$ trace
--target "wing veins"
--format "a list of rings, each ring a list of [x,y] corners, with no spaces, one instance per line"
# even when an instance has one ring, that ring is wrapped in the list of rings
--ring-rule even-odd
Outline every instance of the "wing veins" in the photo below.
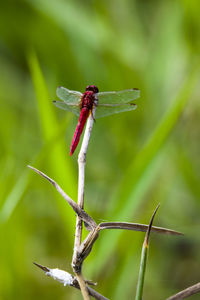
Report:
[[[53,100],[53,103],[56,104],[56,103],[60,104],[64,104],[66,106],[71,106],[80,107],[78,103],[77,104],[70,102],[72,103],[67,102],[67,103],[63,101],[55,100]]]
[[[137,104],[131,103],[119,103],[115,104],[97,104],[97,108],[98,106],[103,107],[114,107],[121,106],[126,105],[124,106],[129,105],[133,105],[134,106]]]
[[[118,102],[121,104],[128,103],[140,97],[140,91],[137,89],[129,89],[127,90],[118,91],[102,92],[98,93],[97,96],[99,103],[106,104],[108,103],[113,104],[117,104]]]

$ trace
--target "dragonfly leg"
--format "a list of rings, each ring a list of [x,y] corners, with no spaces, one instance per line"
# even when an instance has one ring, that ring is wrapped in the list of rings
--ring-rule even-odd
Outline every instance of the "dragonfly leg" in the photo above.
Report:
[[[96,121],[96,120],[93,114],[93,111],[91,109],[91,114],[94,121],[95,123]]]

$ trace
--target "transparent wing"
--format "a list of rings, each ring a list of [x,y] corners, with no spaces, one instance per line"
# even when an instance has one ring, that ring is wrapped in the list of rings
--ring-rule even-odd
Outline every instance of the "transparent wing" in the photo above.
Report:
[[[120,91],[102,92],[98,93],[97,96],[99,104],[120,104],[127,103],[140,97],[140,90],[136,89],[129,89],[127,90]]]
[[[80,108],[79,104],[70,103],[66,103],[61,101],[53,101],[54,105],[59,108],[65,110],[69,111],[73,113],[78,116],[79,116],[81,111]]]
[[[81,100],[82,93],[75,91],[68,90],[67,88],[62,87],[58,87],[56,91],[57,96],[66,103],[70,103],[79,104],[80,102],[80,98]]]
[[[95,114],[95,118],[100,118],[106,116],[107,116],[118,113],[134,110],[137,108],[137,105],[129,103],[121,105],[111,105],[107,104],[103,105],[97,105],[97,108]]]

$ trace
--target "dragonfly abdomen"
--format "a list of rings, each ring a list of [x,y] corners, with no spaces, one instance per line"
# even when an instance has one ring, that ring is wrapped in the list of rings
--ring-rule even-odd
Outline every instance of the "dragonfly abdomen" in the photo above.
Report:
[[[81,135],[85,125],[87,119],[90,111],[87,107],[83,107],[81,111],[80,118],[79,116],[79,121],[76,128],[73,138],[70,150],[70,154],[71,156],[74,152],[79,142],[80,138]]]

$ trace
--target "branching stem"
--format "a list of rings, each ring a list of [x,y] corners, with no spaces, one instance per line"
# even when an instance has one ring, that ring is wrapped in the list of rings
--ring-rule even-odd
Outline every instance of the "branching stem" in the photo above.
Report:
[[[78,180],[78,204],[81,209],[85,208],[84,207],[84,200],[85,178],[85,174],[86,156],[89,142],[94,121],[95,111],[96,107],[94,106],[92,113],[90,114],[88,118],[84,135],[83,140],[78,158],[79,175]],[[90,299],[89,296],[87,288],[84,280],[81,274],[81,266],[82,265],[78,264],[78,259],[81,242],[82,236],[82,219],[78,216],[77,215],[76,224],[74,248],[74,249],[72,261],[72,267],[77,276],[81,290],[84,299]],[[77,265],[80,265],[79,269],[76,268]]]

